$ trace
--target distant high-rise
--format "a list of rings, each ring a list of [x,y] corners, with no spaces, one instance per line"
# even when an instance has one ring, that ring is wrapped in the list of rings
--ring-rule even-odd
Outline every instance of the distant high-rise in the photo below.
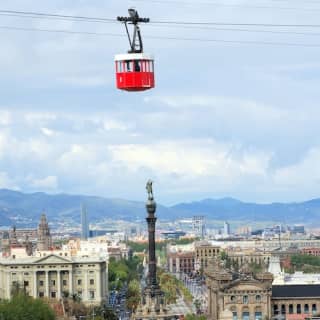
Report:
[[[228,222],[224,222],[224,232],[223,232],[225,236],[229,236],[231,232],[230,231],[230,224]]]
[[[89,236],[89,227],[87,214],[87,210],[84,204],[82,204],[81,207],[81,239],[83,240],[87,240]]]
[[[205,227],[204,220],[204,216],[193,216],[192,224],[193,230],[196,235],[202,239],[204,239],[205,233]]]
[[[38,233],[37,248],[38,250],[43,251],[49,250],[52,246],[52,239],[50,233],[50,231],[45,213],[44,212],[41,216],[40,223],[39,222],[37,233]]]

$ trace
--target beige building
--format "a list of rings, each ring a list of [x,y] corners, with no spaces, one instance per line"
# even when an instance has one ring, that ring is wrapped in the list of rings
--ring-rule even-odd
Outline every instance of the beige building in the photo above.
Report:
[[[196,269],[200,270],[204,270],[208,265],[208,261],[212,259],[214,257],[219,255],[220,251],[220,246],[214,245],[207,241],[200,241],[195,243],[195,259]]]
[[[266,319],[291,320],[302,320],[318,314],[320,310],[320,285],[314,278],[307,275],[303,277],[300,273],[290,280],[284,279],[282,281],[273,282],[274,276],[269,272],[263,272],[254,274],[246,264],[239,272],[226,269],[223,265],[220,260],[215,258],[210,262],[209,267],[205,270],[206,276],[206,282],[208,290],[208,319],[213,320],[224,320],[226,314],[230,316],[232,312],[232,320],[262,320]],[[307,280],[304,284],[300,278]]]
[[[107,261],[97,258],[88,258],[64,257],[51,254],[43,257],[30,257],[23,259],[0,259],[0,299],[10,299],[12,288],[16,285],[25,289],[30,296],[37,297],[46,297],[52,299],[59,299],[68,293],[70,295],[75,294],[79,295],[84,303],[97,305],[107,298],[108,278]]]
[[[241,266],[245,264],[255,264],[268,266],[272,253],[270,252],[263,252],[256,249],[250,249],[232,248],[228,248],[224,251],[232,261],[237,263],[238,266]]]
[[[222,319],[225,311],[232,311],[233,319],[254,320],[270,319],[272,314],[271,305],[271,289],[273,277],[272,273],[264,273],[253,275],[249,270],[245,268],[238,274],[232,272],[225,269],[221,263],[220,259],[215,258],[210,262],[210,266],[206,270],[208,293],[208,307],[209,319],[216,320]]]

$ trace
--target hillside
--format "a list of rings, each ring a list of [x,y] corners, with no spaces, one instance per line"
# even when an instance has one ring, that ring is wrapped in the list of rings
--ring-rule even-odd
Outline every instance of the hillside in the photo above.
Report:
[[[51,221],[66,219],[70,219],[76,222],[80,222],[80,206],[83,202],[89,211],[91,221],[95,221],[107,218],[133,220],[144,218],[146,213],[144,203],[120,199],[110,199],[101,197],[91,196],[61,194],[51,195],[44,193],[33,193],[29,194],[5,189],[0,189],[0,225],[13,225],[17,216],[26,220],[25,224],[37,222],[42,211],[45,211]],[[209,219],[219,220],[256,221],[269,221],[291,223],[317,223],[320,219],[320,199],[316,199],[299,203],[277,203],[265,204],[247,203],[231,198],[224,198],[222,199],[207,199],[197,202],[183,203],[170,207],[158,205],[157,215],[160,219],[171,220],[178,218],[186,218],[195,215],[204,215]]]

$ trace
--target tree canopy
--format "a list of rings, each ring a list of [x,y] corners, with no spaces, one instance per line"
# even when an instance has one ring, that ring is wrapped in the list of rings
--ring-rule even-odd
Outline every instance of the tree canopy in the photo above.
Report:
[[[35,299],[26,295],[22,294],[17,294],[9,301],[2,301],[0,304],[0,316],[1,320],[56,320],[55,315],[52,309],[43,300],[39,299]]]

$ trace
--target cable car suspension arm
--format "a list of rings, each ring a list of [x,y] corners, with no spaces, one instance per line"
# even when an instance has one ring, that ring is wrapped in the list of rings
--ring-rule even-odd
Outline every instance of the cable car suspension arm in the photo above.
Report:
[[[128,53],[142,53],[143,51],[143,45],[141,33],[139,26],[139,22],[147,23],[150,22],[150,18],[140,18],[137,11],[134,9],[130,9],[128,10],[130,17],[117,17],[118,22],[119,21],[124,22],[130,46],[130,51],[129,49]],[[132,39],[131,39],[128,27],[127,24],[129,23],[133,25],[134,25],[134,29]]]

